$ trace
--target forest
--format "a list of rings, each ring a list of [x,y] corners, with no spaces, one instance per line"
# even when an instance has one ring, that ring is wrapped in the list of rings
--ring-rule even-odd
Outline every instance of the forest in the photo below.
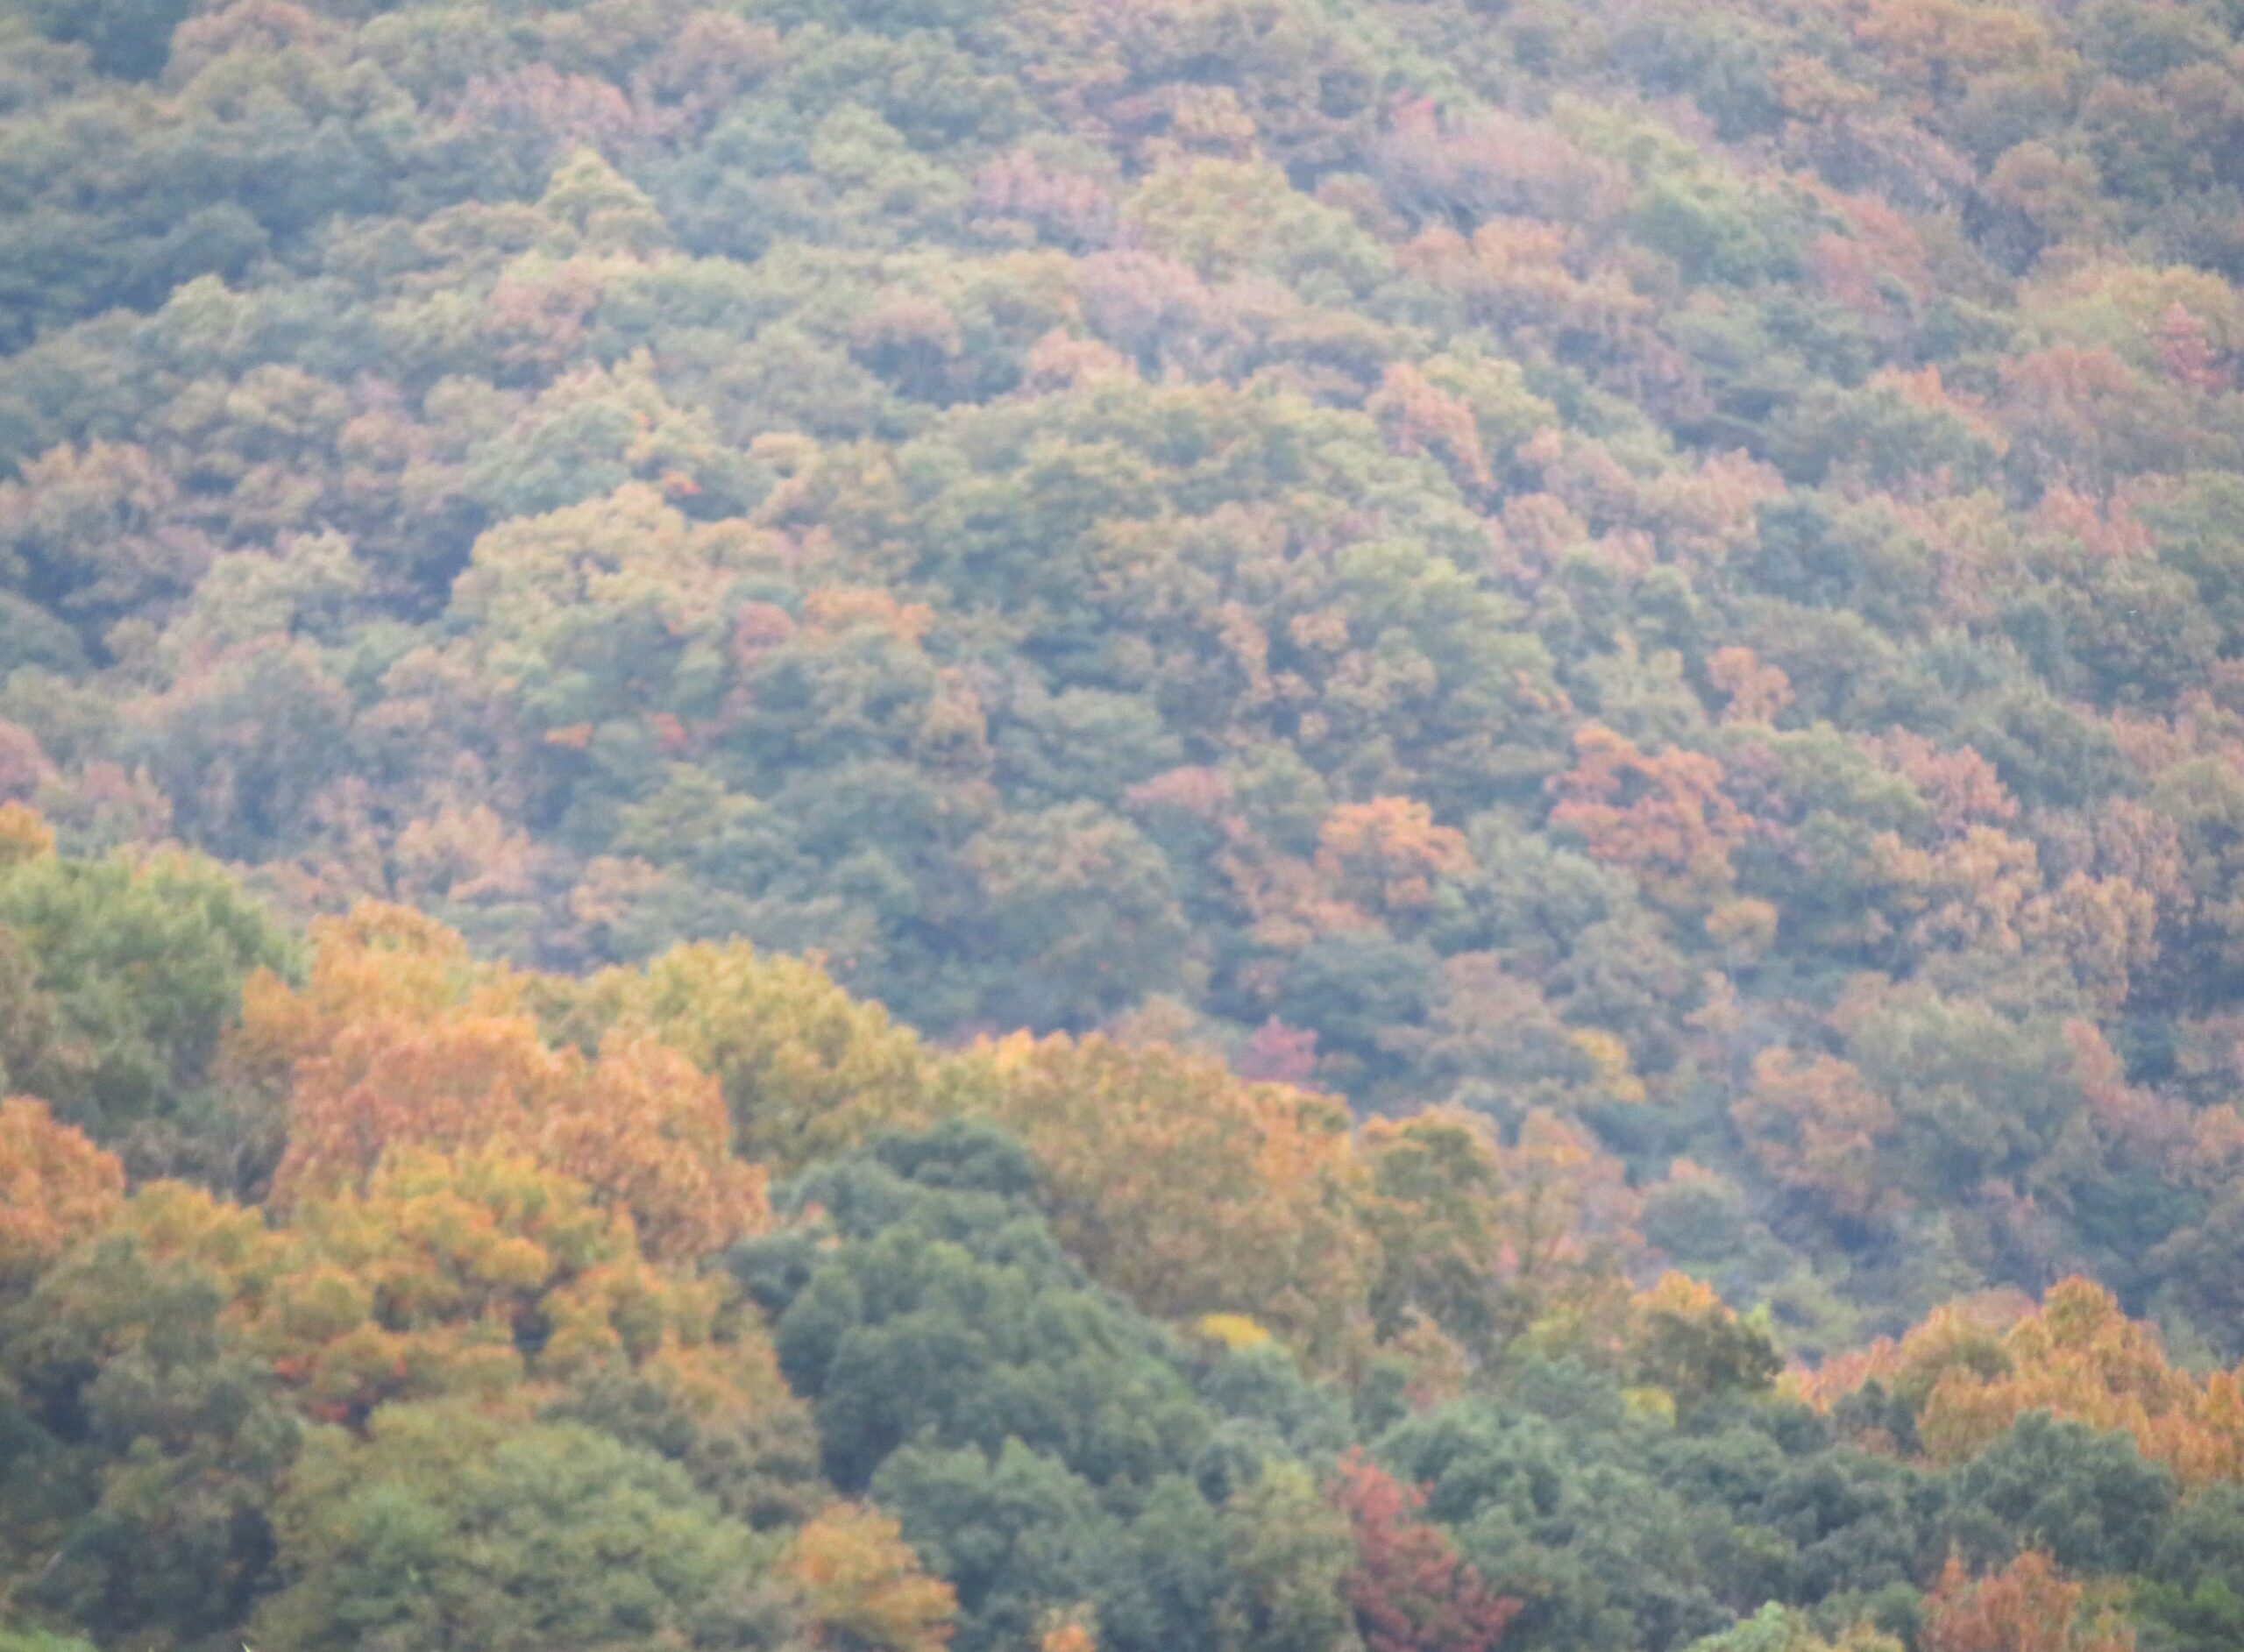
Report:
[[[2244,1643],[2244,0],[0,0],[0,1652],[2233,1652]]]

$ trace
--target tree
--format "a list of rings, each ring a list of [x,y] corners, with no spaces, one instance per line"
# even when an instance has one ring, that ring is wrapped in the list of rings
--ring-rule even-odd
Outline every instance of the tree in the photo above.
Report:
[[[994,826],[967,847],[963,861],[978,881],[991,930],[991,954],[1024,965],[1024,979],[1001,991],[988,1006],[1000,1019],[1040,1028],[1079,1029],[1177,982],[1190,937],[1167,862],[1134,825],[1080,802]]]
[[[2007,1432],[1962,1468],[1953,1481],[1957,1507],[1951,1519],[1960,1535],[1985,1560],[1999,1558],[2013,1542],[2045,1552],[2059,1566],[2073,1573],[2138,1572],[2144,1568],[2177,1499],[2176,1478],[2165,1466],[2143,1459],[2132,1438],[2036,1411],[2022,1414]],[[1994,1525],[2002,1535],[1992,1542],[1975,1529],[1984,1523]]]
[[[1953,1556],[1927,1598],[1921,1640],[1927,1652],[2133,1652],[2134,1631],[2084,1608],[2084,1587],[2063,1578],[2045,1553],[2028,1549],[2001,1570],[1975,1580]]]
[[[222,1039],[237,1017],[245,982],[255,969],[293,969],[295,948],[232,877],[208,861],[174,851],[141,861],[122,855],[92,861],[43,854],[0,870],[0,994],[20,995],[0,1025],[0,1060],[11,1085],[46,1100],[60,1121],[80,1127],[145,1171],[190,1166],[225,1176],[236,1121],[209,1117],[207,1087]]]
[[[1093,1274],[1151,1315],[1180,1321],[1224,1310],[1244,1313],[1324,1361],[1339,1361],[1360,1334],[1367,1246],[1353,1195],[1360,1173],[1349,1146],[1346,1111],[1331,1099],[1278,1085],[1243,1083],[1214,1060],[1164,1048],[1131,1049],[1104,1038],[1033,1039],[1023,1033],[981,1048],[960,1067],[958,1105],[1017,1131],[1037,1160],[1056,1237]]]
[[[1624,1334],[1625,1358],[1637,1382],[1668,1394],[1676,1407],[1685,1411],[1728,1394],[1765,1392],[1782,1368],[1778,1351],[1765,1329],[1738,1318],[1705,1283],[1671,1271],[1631,1302],[1632,1321]]]
[[[898,1522],[877,1510],[841,1505],[820,1514],[798,1531],[782,1569],[802,1595],[818,1645],[840,1652],[932,1652],[948,1644],[956,1612],[956,1594],[949,1585],[926,1576],[912,1549],[902,1542]]]
[[[125,1181],[121,1163],[73,1129],[55,1124],[44,1103],[25,1097],[0,1098],[0,1288],[24,1283],[74,1244],[103,1226],[122,1202]]]
[[[1611,1212],[1599,1209],[1601,1179],[1618,1166],[1601,1159],[1586,1137],[1545,1115],[1529,1119],[1516,1146],[1505,1147],[1484,1121],[1461,1111],[1432,1109],[1405,1120],[1371,1120],[1360,1134],[1360,1152],[1369,1174],[1364,1220],[1380,1245],[1381,1265],[1369,1296],[1374,1329],[1382,1338],[1395,1336],[1413,1312],[1424,1315],[1484,1362],[1498,1363],[1516,1340],[1540,1329],[1561,1342],[1620,1290],[1618,1234],[1603,1230]]]
[[[1234,1493],[1224,1509],[1225,1551],[1232,1580],[1216,1613],[1217,1641],[1223,1652],[1357,1652],[1362,1646],[1354,1620],[1349,1571],[1356,1553],[1346,1515],[1322,1500],[1307,1471],[1292,1463],[1273,1463],[1253,1483]]]
[[[1651,756],[1611,729],[1592,725],[1576,734],[1576,766],[1551,783],[1557,801],[1550,814],[1551,826],[1581,838],[1593,855],[1633,870],[1657,899],[1687,902],[1705,898],[1727,888],[1731,878],[1730,854],[1744,840],[1744,819],[1722,791],[1722,766],[1711,756],[1676,748]]]
[[[762,953],[743,942],[678,947],[638,970],[606,971],[575,989],[556,991],[559,1007],[547,1017],[566,1037],[592,1046],[611,1031],[652,1036],[719,1081],[741,1152],[783,1174],[801,1169],[813,1159],[861,1146],[882,1131],[927,1121],[927,1062],[911,1031],[893,1024],[881,1005],[852,997],[813,961]]]
[[[731,1311],[721,1280],[662,1272],[643,1257],[629,1216],[602,1205],[585,1185],[520,1155],[488,1148],[451,1155],[402,1143],[384,1153],[364,1186],[302,1197],[276,1243],[280,1261],[238,1312],[247,1334],[314,1417],[362,1425],[379,1405],[399,1400],[476,1394],[495,1402],[552,1393],[622,1366],[643,1373],[714,1425],[745,1413],[785,1408],[789,1403],[760,1325]]]
[[[775,1318],[775,1342],[787,1380],[814,1406],[827,1474],[849,1493],[861,1491],[898,1449],[913,1442],[994,1452],[1014,1439],[1100,1487],[1140,1486],[1184,1468],[1211,1425],[1176,1368],[1177,1354],[1113,1300],[1097,1293],[1056,1244],[1029,1197],[1035,1174],[1018,1145],[985,1125],[953,1125],[882,1142],[872,1159],[846,1160],[811,1173],[785,1195],[810,1224],[739,1248],[732,1265]]]
[[[57,1614],[109,1642],[195,1649],[235,1636],[268,1578],[273,1546],[268,1513],[296,1450],[300,1429],[272,1369],[232,1318],[231,1305],[272,1273],[273,1241],[255,1215],[174,1182],[147,1185],[49,1268],[29,1294],[0,1316],[0,1556],[17,1599]]]
[[[323,928],[309,982],[297,992],[268,977],[252,983],[232,1060],[245,1078],[287,1085],[288,1145],[274,1174],[274,1200],[282,1209],[309,1195],[364,1186],[392,1146],[526,1152],[632,1215],[640,1243],[664,1259],[705,1254],[760,1226],[768,1216],[763,1172],[733,1157],[730,1121],[717,1083],[645,1032],[612,1034],[589,1060],[575,1048],[550,1049],[522,1005],[522,983],[470,960],[458,935],[400,909],[363,908],[346,923]]]
[[[1344,1587],[1366,1652],[1491,1652],[1520,1607],[1490,1592],[1440,1529],[1417,1517],[1425,1501],[1424,1492],[1401,1485],[1359,1454],[1343,1459],[1332,1496],[1349,1519],[1357,1557]]]
[[[727,1649],[771,1647],[785,1634],[785,1608],[769,1586],[771,1556],[745,1528],[724,1519],[672,1464],[579,1426],[510,1423],[462,1403],[384,1407],[362,1440],[334,1429],[315,1435],[275,1513],[280,1589],[259,1607],[250,1641],[286,1652],[352,1648],[429,1648],[448,1652],[585,1652],[642,1640]]]
[[[1928,1452],[1940,1461],[1960,1462],[1986,1447],[2026,1412],[2036,1410],[2132,1435],[2145,1457],[2166,1464],[2186,1485],[2238,1477],[2244,1460],[2244,1404],[2235,1373],[2218,1372],[2202,1379],[2169,1365],[2152,1329],[2127,1318],[2112,1294],[2087,1280],[2075,1277],[2052,1287],[2039,1311],[2020,1320],[2002,1339],[1999,1363],[1992,1371],[1953,1365],[1941,1374],[1926,1400],[1918,1429]]]
[[[1804,1060],[1786,1050],[1770,1049],[1754,1058],[1750,1086],[1731,1106],[1731,1117],[1755,1157],[1779,1184],[1803,1194],[1841,1220],[1869,1221],[1892,1211],[1898,1196],[1887,1166],[1900,1123],[1892,1105],[1850,1063],[1825,1054]]]
[[[1688,1652],[1896,1652],[1901,1642],[1865,1626],[1856,1627],[1835,1644],[1814,1632],[1806,1615],[1772,1601],[1729,1631],[1694,1641]]]

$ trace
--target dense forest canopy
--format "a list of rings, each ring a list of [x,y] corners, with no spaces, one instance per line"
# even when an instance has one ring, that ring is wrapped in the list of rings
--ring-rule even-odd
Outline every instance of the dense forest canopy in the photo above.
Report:
[[[2244,4],[2233,0],[0,0],[0,1652],[606,1652],[745,1648],[877,1652],[2216,1652],[2244,1642]]]

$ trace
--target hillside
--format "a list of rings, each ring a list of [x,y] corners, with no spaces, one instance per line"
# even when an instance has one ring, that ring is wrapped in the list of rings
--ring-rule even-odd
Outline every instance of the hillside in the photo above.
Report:
[[[2165,0],[0,0],[0,1616],[122,1652],[824,1647],[834,1652],[1668,1652],[1750,1619],[1715,1652],[1914,1651],[2213,1652],[2244,1629],[2244,6]],[[571,1597],[566,1553],[600,1556],[645,1596]],[[465,1529],[500,1558],[414,1602]],[[2005,1641],[2010,1611],[2072,1638]]]

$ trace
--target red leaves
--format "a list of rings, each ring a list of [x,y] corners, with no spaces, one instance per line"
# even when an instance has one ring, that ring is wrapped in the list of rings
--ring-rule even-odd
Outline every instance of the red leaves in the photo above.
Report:
[[[1349,1520],[1358,1555],[1345,1583],[1346,1594],[1367,1652],[1491,1652],[1520,1608],[1519,1601],[1495,1594],[1439,1528],[1417,1517],[1425,1497],[1353,1452],[1342,1463],[1331,1496]]]

